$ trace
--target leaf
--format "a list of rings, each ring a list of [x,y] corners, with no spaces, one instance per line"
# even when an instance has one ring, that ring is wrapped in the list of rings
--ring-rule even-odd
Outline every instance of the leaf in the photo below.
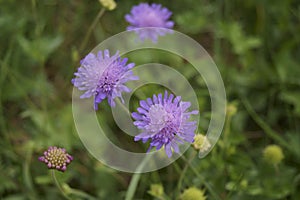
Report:
[[[3,200],[25,200],[25,199],[24,195],[20,194],[13,194],[15,195],[11,195],[2,199]]]
[[[290,144],[291,148],[290,148],[298,160],[298,163],[300,163],[300,134],[297,134],[297,132],[288,132],[286,135],[288,143]]]
[[[231,23],[220,23],[217,32],[218,37],[227,39],[232,45],[234,53],[238,54],[239,55],[243,55],[248,51],[251,49],[258,47],[262,44],[259,38],[254,37],[245,35],[241,25],[237,22],[233,22]]]
[[[295,115],[300,116],[300,100],[299,102],[300,96],[300,92],[298,91],[285,91],[280,94],[280,98],[284,101],[292,105],[293,105],[294,109],[293,107],[293,113],[294,111]]]
[[[24,52],[30,57],[41,64],[44,64],[47,59],[48,59],[50,54],[56,50],[62,42],[63,40],[62,36],[58,35],[54,37],[45,36],[31,41],[26,38],[22,36],[18,37],[18,41]]]
[[[275,60],[275,64],[277,71],[278,75],[282,82],[287,83],[297,84],[299,87],[300,83],[299,76],[300,72],[300,68],[299,65],[295,59],[291,56],[289,51],[285,50],[286,51],[280,51],[275,57],[274,55]]]
[[[13,190],[17,189],[17,185],[13,180],[11,176],[11,175],[15,175],[15,172],[12,171],[14,170],[9,167],[2,164],[1,159],[0,161],[0,171],[6,173],[0,173],[0,195],[6,191],[7,190]]]

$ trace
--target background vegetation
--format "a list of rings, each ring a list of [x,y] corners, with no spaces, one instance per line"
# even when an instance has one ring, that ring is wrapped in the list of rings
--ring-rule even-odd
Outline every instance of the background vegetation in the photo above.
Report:
[[[197,40],[211,55],[217,63],[225,83],[229,109],[224,132],[212,152],[202,160],[193,157],[195,151],[192,147],[185,153],[185,157],[178,160],[173,164],[158,171],[139,175],[135,175],[116,171],[104,166],[90,155],[81,143],[74,127],[71,106],[71,98],[72,86],[70,81],[80,61],[92,48],[105,39],[126,29],[127,24],[124,19],[124,15],[129,12],[132,6],[140,2],[136,0],[127,1],[123,0],[117,1],[117,8],[112,11],[106,11],[99,21],[96,17],[102,7],[98,0],[33,0],[29,1],[7,0],[0,0],[0,106],[0,198],[8,200],[39,199],[62,199],[63,197],[54,184],[45,165],[37,160],[38,156],[50,145],[64,146],[75,159],[65,173],[58,173],[58,179],[72,199],[126,199],[173,199],[178,199],[183,190],[193,186],[204,191],[207,199],[254,199],[258,200],[279,199],[299,199],[300,195],[300,56],[300,3],[296,0],[226,0],[220,1],[196,0],[155,0],[173,11],[172,19],[176,22],[175,29],[188,35]],[[205,134],[209,118],[210,102],[204,83],[199,80],[197,90],[202,117],[199,130]],[[277,144],[283,149],[284,159],[280,164],[272,165],[263,155],[263,149],[270,144]],[[191,66],[179,59],[153,52],[154,60],[175,64],[182,67],[187,78],[194,82]],[[121,131],[115,126],[108,105],[101,106],[100,113],[109,113],[108,117],[99,116],[100,121],[110,126],[110,130],[116,134]],[[164,189],[164,195],[160,196],[151,184],[160,184]],[[133,148],[135,144],[127,137],[121,143]],[[157,88],[151,87],[142,92],[151,94]],[[138,63],[143,61],[143,57],[136,56]],[[91,28],[94,20],[96,25]],[[152,187],[152,192],[147,192]]]

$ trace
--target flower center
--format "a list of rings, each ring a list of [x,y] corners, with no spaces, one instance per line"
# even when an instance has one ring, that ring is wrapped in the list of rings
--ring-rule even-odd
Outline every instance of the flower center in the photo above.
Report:
[[[161,27],[162,25],[162,21],[160,17],[158,16],[157,15],[155,12],[151,11],[147,13],[144,14],[146,15],[144,19],[143,20],[143,27]]]
[[[117,67],[114,65],[119,64],[113,61],[107,61],[106,65],[109,65],[105,70],[102,75],[100,79],[98,87],[102,92],[106,93],[110,93],[114,88],[118,82],[121,75],[123,73],[122,68]]]
[[[65,154],[65,152],[64,152],[60,149],[54,149],[49,152],[48,153],[45,157],[53,166],[61,166],[66,162],[67,158]]]
[[[169,115],[166,111],[163,106],[159,104],[154,104],[156,105],[152,105],[149,110],[148,116],[150,120],[150,123],[146,126],[146,130],[147,129],[152,132],[155,133],[159,132],[160,130],[164,128],[169,120]]]
[[[100,88],[102,88],[102,91],[107,93],[111,91],[112,89],[113,91],[113,89],[116,84],[114,81],[108,81],[107,77],[105,77],[105,80],[101,83]]]

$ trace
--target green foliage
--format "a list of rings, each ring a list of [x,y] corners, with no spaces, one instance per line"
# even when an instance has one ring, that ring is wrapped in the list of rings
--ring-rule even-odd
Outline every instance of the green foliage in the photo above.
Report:
[[[62,43],[63,39],[62,37],[58,35],[58,36],[52,38],[50,37],[45,37],[39,38],[33,41],[30,41],[25,38],[21,36],[17,39],[24,52],[28,57],[41,64],[42,64],[46,61],[50,54],[56,50],[61,43]]]
[[[70,81],[82,57],[99,43],[110,36],[125,30],[127,25],[123,17],[132,6],[142,1],[116,1],[118,5],[115,10],[106,12],[93,29],[86,45],[82,44],[93,21],[102,6],[97,0],[82,1],[34,0],[30,1],[0,0],[0,145],[0,199],[8,200],[43,199],[62,199],[63,197],[55,185],[45,166],[36,159],[50,145],[64,146],[75,158],[65,173],[58,173],[57,177],[64,191],[73,199],[165,199],[178,199],[185,189],[193,187],[205,192],[206,199],[246,200],[250,199],[265,200],[285,199],[298,200],[300,195],[300,47],[300,3],[296,0],[278,1],[238,0],[226,1],[199,1],[189,0],[157,1],[172,10],[175,29],[191,36],[209,52],[218,66],[225,84],[228,101],[234,104],[236,111],[227,116],[223,134],[211,153],[203,159],[197,159],[195,149],[190,148],[183,157],[169,166],[154,172],[134,175],[115,171],[94,160],[79,140],[74,126],[71,102],[72,86]],[[201,112],[199,131],[205,135],[210,117],[210,100],[205,83],[202,78],[195,77],[195,71],[191,65],[175,55],[154,50],[145,50],[146,52],[132,52],[128,57],[138,64],[154,61],[172,66],[194,84]],[[109,108],[105,101],[99,113],[99,121],[112,135],[112,140],[127,149],[145,150],[133,142],[131,137],[125,137],[113,121]],[[284,159],[276,166],[266,163],[263,157],[263,149],[270,144],[277,144],[283,149]],[[150,85],[138,89],[130,102],[132,110],[136,108],[138,100],[163,89],[161,86]]]

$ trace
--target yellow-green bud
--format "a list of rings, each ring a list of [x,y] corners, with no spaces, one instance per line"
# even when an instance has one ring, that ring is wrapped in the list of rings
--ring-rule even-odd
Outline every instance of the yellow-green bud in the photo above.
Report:
[[[181,194],[180,199],[181,200],[206,200],[206,195],[205,197],[204,192],[203,190],[199,190],[199,189],[195,187],[191,187],[187,189]]]
[[[284,155],[280,146],[276,145],[269,145],[264,149],[263,153],[263,156],[265,161],[271,164],[277,165],[278,164],[283,160],[284,156]]]
[[[204,152],[208,150],[211,146],[210,142],[209,141],[206,136],[205,136],[201,134],[196,134],[194,138],[194,140],[193,145],[195,149],[201,151],[199,152]]]
[[[241,188],[243,189],[247,188],[248,184],[248,181],[245,179],[243,179],[240,183]]]
[[[148,193],[155,197],[159,197],[163,196],[164,193],[164,189],[162,185],[160,184],[151,184],[150,189],[149,191],[148,189]]]
[[[226,111],[228,116],[232,116],[237,112],[237,108],[235,104],[233,103],[229,103],[228,105],[227,103]]]
[[[112,10],[116,8],[117,5],[114,0],[99,0],[99,1],[102,5],[104,7],[108,9],[108,10]]]

